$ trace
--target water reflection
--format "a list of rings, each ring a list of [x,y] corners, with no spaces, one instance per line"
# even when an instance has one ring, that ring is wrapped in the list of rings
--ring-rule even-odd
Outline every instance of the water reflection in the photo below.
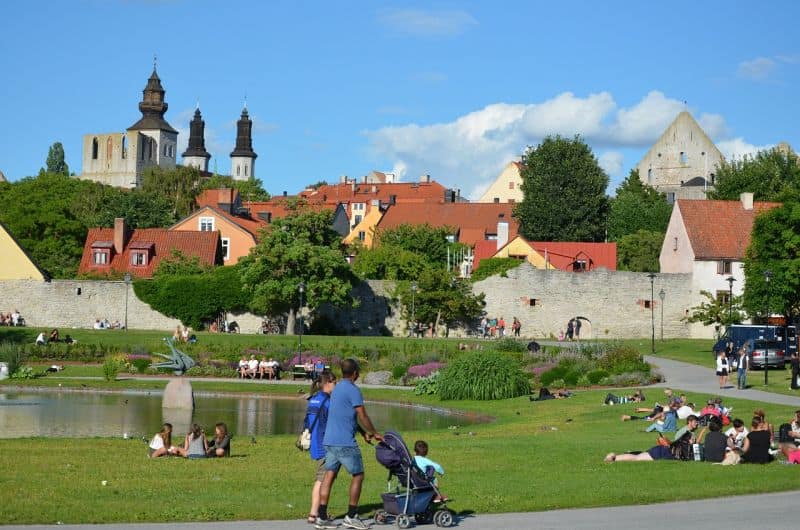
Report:
[[[126,393],[120,394],[61,392],[45,393],[18,392],[0,394],[0,439],[31,436],[70,437],[120,436],[126,433],[131,437],[151,436],[163,422],[173,423],[176,433],[185,433],[192,422],[197,422],[211,432],[215,423],[223,420],[236,435],[286,434],[298,432],[305,413],[306,401],[300,398],[283,398],[254,396],[216,397],[195,394],[195,412],[161,408],[161,394]],[[367,402],[367,409],[374,423],[379,429],[400,431],[441,429],[453,425],[464,425],[478,421],[474,418],[450,414],[446,411]]]

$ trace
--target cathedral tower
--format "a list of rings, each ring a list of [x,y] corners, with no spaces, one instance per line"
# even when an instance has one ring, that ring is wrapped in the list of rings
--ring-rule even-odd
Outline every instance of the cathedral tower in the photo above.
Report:
[[[194,167],[203,172],[208,172],[208,162],[211,156],[206,150],[204,139],[204,121],[202,118],[199,106],[195,110],[194,116],[190,123],[190,134],[186,151],[182,154],[183,160],[183,164],[188,167]]]
[[[236,145],[234,150],[231,154],[231,175],[234,180],[248,180],[255,177],[254,172],[254,166],[257,156],[252,147],[252,123],[245,105],[242,111],[241,116],[237,123],[237,132]]]

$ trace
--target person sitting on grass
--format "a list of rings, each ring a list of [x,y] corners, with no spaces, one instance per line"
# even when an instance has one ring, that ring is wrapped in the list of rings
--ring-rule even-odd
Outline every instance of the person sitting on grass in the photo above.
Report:
[[[206,454],[211,457],[226,457],[230,456],[231,437],[229,434],[227,426],[224,422],[220,422],[215,425],[215,436],[208,442]]]
[[[657,431],[661,433],[670,432],[675,432],[677,428],[677,404],[673,402],[667,410],[663,411],[662,419],[655,420],[644,432],[648,432]]]
[[[787,463],[796,464],[800,464],[800,449],[792,443],[782,443],[780,448],[787,460]]]
[[[727,430],[725,434],[729,440],[728,444],[731,449],[741,451],[743,448],[744,441],[749,432],[746,428],[743,420],[737,418],[732,421],[732,427]]]
[[[176,448],[171,443],[172,424],[168,423],[164,423],[161,430],[155,434],[149,445],[149,458],[155,458],[176,454]]]
[[[438,481],[434,477],[435,474],[444,475],[444,470],[441,465],[427,457],[429,450],[428,443],[422,440],[415,441],[414,448],[415,456],[414,458],[416,466],[422,470],[429,479],[432,479],[434,484],[438,487]],[[444,502],[449,499],[441,493],[432,500],[435,502]]]
[[[206,458],[208,451],[208,443],[206,439],[204,431],[200,425],[196,423],[194,423],[189,433],[187,433],[183,446],[176,448],[176,454],[185,458],[195,459],[198,458]]]
[[[722,424],[720,420],[713,418],[708,423],[708,427],[709,431],[703,443],[704,453],[704,460],[711,462],[721,462],[724,460],[726,451],[729,446],[728,439],[721,431]]]
[[[765,464],[773,461],[774,457],[770,451],[771,438],[767,423],[761,417],[757,416],[752,419],[751,425],[752,429],[745,439],[743,445],[743,461],[748,463]]]
[[[645,401],[645,397],[641,390],[637,390],[634,394],[627,396],[619,396],[609,393],[607,395],[604,400],[604,405],[610,405],[623,404],[633,402],[633,403]]]

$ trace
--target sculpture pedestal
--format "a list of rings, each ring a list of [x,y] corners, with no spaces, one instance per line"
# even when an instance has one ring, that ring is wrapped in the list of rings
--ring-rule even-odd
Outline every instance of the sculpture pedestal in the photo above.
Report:
[[[193,392],[191,382],[186,379],[174,379],[168,383],[164,391],[162,403],[162,408],[175,409],[183,409],[194,410],[194,405]]]

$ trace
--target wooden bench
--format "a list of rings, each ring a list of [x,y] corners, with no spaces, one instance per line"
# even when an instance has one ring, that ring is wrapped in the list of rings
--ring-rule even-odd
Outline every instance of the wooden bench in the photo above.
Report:
[[[292,369],[292,376],[293,380],[302,379],[307,379],[308,375],[305,369],[305,366],[301,364],[297,365],[294,365]]]

